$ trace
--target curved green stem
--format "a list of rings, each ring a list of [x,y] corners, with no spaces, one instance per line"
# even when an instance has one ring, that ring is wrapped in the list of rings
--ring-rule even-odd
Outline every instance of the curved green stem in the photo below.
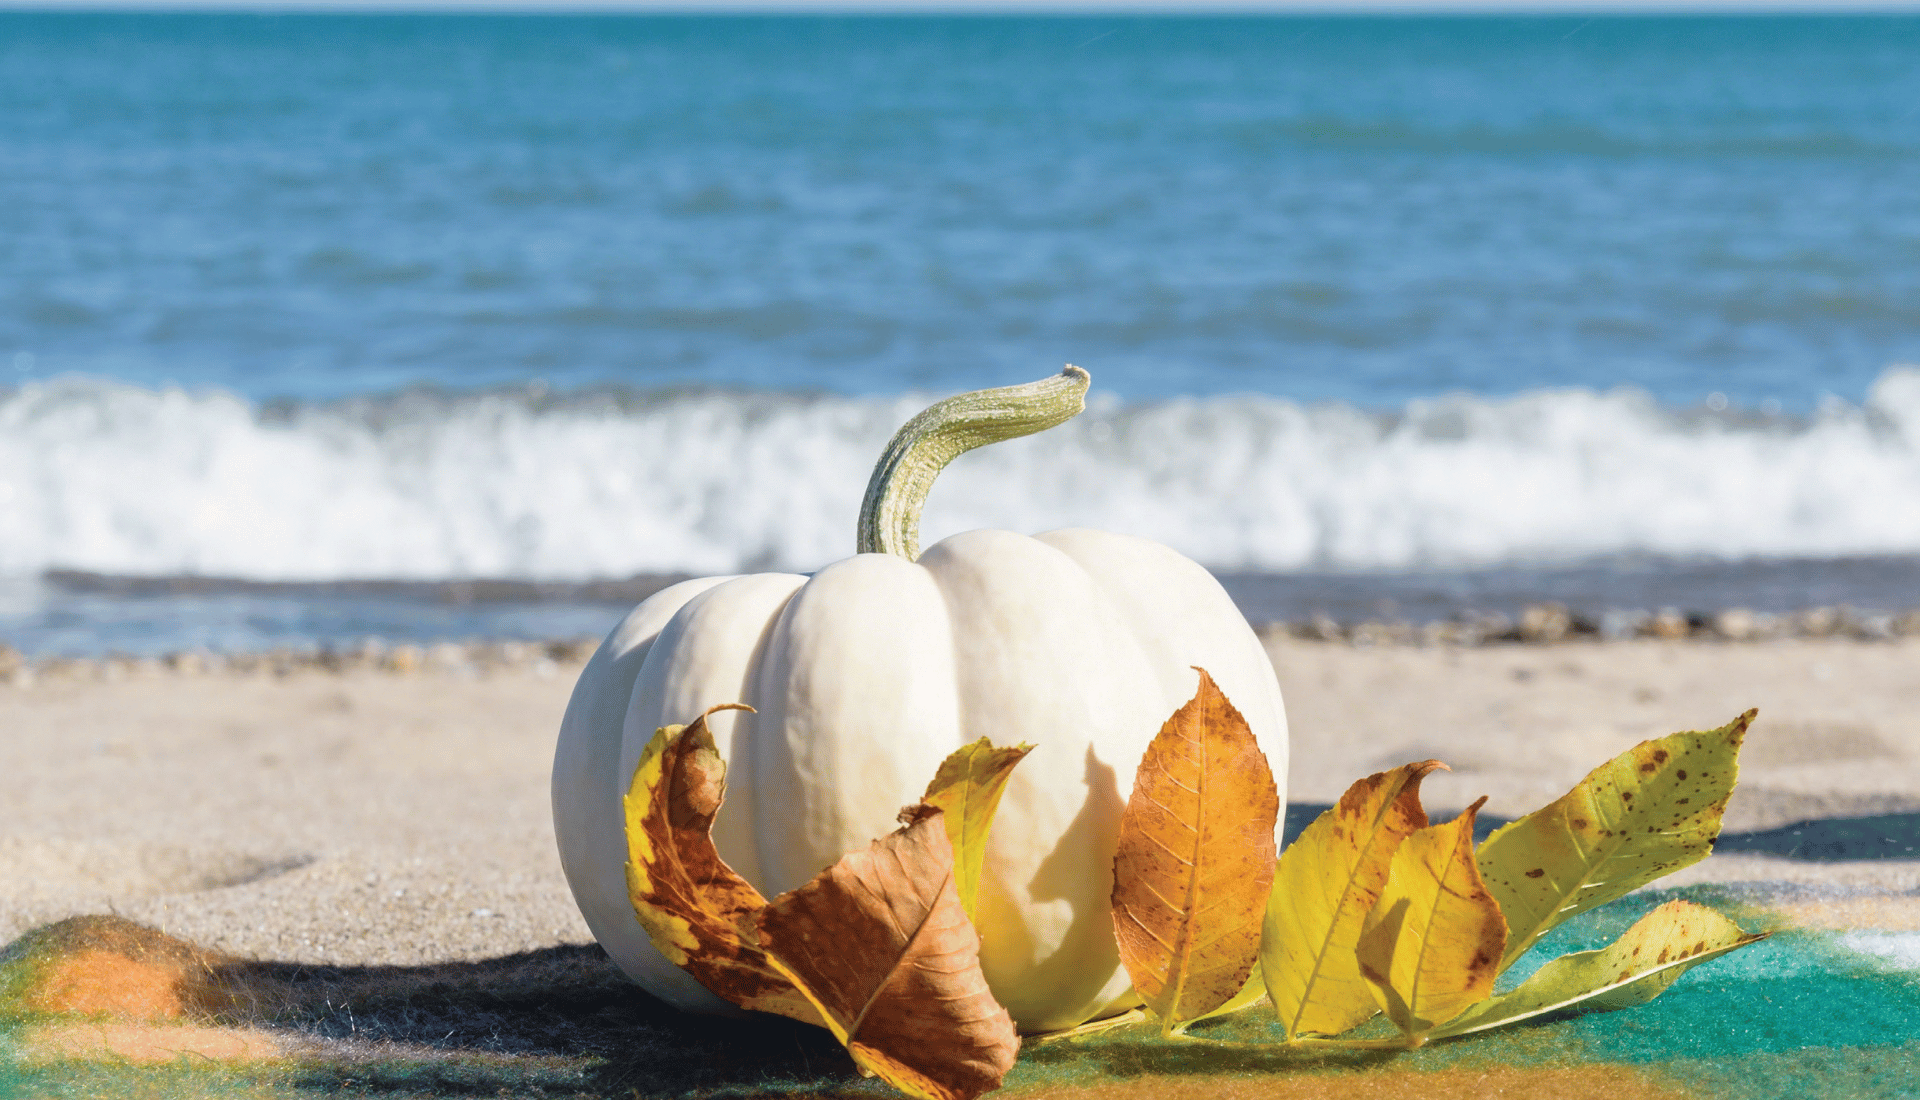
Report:
[[[861,509],[856,545],[859,553],[888,553],[914,560],[919,556],[918,530],[921,511],[935,479],[946,465],[966,451],[992,443],[1038,432],[1067,421],[1082,411],[1091,376],[1079,367],[1069,365],[1058,375],[1034,383],[967,393],[937,403],[914,417],[895,434],[873,471]]]

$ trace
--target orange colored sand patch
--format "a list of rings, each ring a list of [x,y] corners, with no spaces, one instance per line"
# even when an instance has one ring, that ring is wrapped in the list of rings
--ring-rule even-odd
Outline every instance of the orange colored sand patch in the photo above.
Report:
[[[1609,1065],[1529,1070],[1501,1067],[1431,1071],[1374,1071],[1305,1075],[1250,1075],[1183,1078],[1149,1077],[1107,1084],[1045,1087],[1018,1094],[1021,1100],[1380,1100],[1577,1100],[1598,1096],[1611,1100],[1688,1100],[1690,1095],[1637,1071]]]
[[[38,931],[21,941],[30,979],[19,992],[21,1007],[39,1013],[101,1015],[131,1020],[171,1021],[217,1012],[231,1001],[219,974],[229,959],[142,925],[116,917],[93,916],[68,919]]]
[[[28,1028],[20,1037],[18,1050],[22,1058],[32,1064],[73,1060],[120,1061],[137,1064],[167,1063],[184,1056],[233,1063],[256,1063],[280,1056],[280,1045],[268,1033],[246,1029],[209,1027],[192,1025],[164,1026],[119,1022],[64,1022]]]
[[[111,950],[87,949],[48,961],[38,980],[23,999],[28,1010],[50,1013],[104,1014],[122,1018],[168,1020],[183,1017],[187,1011],[181,972],[175,966],[128,958]]]

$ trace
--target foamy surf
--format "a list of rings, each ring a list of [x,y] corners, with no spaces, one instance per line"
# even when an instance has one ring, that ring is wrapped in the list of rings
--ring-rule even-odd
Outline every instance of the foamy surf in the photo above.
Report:
[[[258,406],[225,391],[156,390],[71,376],[0,395],[0,572],[20,576],[57,568],[126,575],[211,575],[274,580],[495,577],[562,579],[813,567],[849,554],[860,494],[887,436],[930,395],[866,398],[737,391],[410,393],[316,405]],[[1387,412],[1258,396],[1095,404],[1064,428],[963,456],[939,482],[925,518],[926,541],[979,525],[1025,530],[1084,525],[1154,537],[1215,568],[1246,571],[1451,569],[1641,554],[1676,558],[1829,557],[1920,552],[1920,366],[1888,368],[1859,406],[1833,399],[1808,418],[1662,407],[1640,391],[1541,390],[1504,398],[1454,394]]]

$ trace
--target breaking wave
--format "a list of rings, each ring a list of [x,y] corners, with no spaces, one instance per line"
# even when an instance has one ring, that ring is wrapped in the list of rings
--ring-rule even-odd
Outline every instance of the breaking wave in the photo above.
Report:
[[[69,569],[107,573],[287,579],[514,577],[560,579],[814,567],[849,554],[863,484],[888,435],[928,397],[866,398],[741,391],[415,392],[311,405],[256,405],[224,391],[155,390],[73,376],[0,393],[0,574]],[[1091,526],[1152,536],[1213,567],[1270,571],[1478,566],[1638,553],[1688,557],[1827,557],[1920,551],[1920,366],[1892,366],[1859,406],[1834,399],[1807,418],[1662,407],[1640,391],[1541,390],[1498,399],[1464,394],[1420,401],[1389,413],[1255,396],[1094,405],[1066,427],[964,456],[939,481],[925,519],[925,541],[966,528]]]

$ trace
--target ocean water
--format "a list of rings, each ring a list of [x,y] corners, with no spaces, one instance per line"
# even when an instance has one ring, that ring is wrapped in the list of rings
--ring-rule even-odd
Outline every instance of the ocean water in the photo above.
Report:
[[[1412,594],[1423,614],[1555,596],[1585,605],[1920,604],[1920,209],[1920,17],[1148,18],[61,14],[0,12],[0,638],[36,652],[328,643],[357,636],[534,635],[602,629],[618,606],[580,586],[604,579],[817,566],[847,554],[866,473],[893,428],[932,398],[1085,365],[1095,378],[1090,412],[1055,432],[966,456],[940,482],[925,518],[928,538],[971,527],[1095,526],[1156,537],[1220,571],[1257,618]],[[502,600],[448,603],[445,581],[542,581]]]

